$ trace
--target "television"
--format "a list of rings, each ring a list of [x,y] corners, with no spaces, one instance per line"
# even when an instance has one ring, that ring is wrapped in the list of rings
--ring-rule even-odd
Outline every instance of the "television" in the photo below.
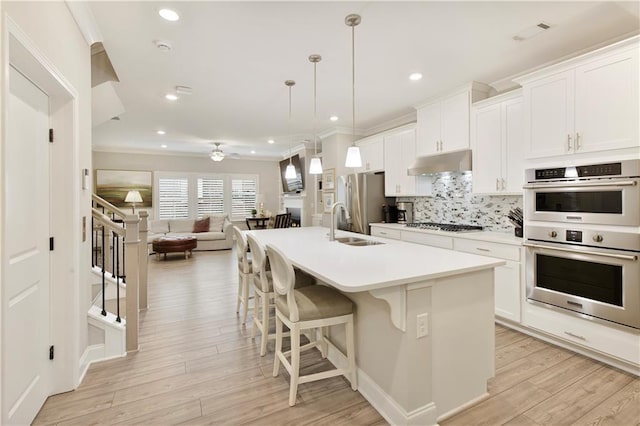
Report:
[[[289,159],[282,160],[279,164],[280,166],[282,187],[284,193],[298,193],[304,190],[304,174],[301,165],[302,164],[298,153]],[[287,166],[290,164],[290,160],[295,169],[296,173],[296,178],[292,179],[286,179],[285,176]]]

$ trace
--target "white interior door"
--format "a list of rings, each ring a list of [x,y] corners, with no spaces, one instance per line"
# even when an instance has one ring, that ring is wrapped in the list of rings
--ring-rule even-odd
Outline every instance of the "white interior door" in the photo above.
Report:
[[[3,311],[2,350],[2,391],[3,403],[2,424],[29,424],[34,418],[49,394],[51,364],[49,360],[50,333],[49,240],[49,147],[48,139],[49,117],[49,100],[47,95],[12,67],[10,71],[10,90],[7,107],[8,117],[6,124],[7,137],[5,145],[4,186],[4,251],[3,261],[4,286],[2,294]]]

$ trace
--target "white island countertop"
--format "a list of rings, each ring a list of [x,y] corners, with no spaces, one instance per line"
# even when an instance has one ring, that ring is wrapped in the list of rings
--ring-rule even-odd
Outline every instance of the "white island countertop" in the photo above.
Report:
[[[263,245],[272,244],[285,252],[293,265],[315,276],[342,291],[352,293],[380,289],[434,279],[497,267],[506,264],[502,260],[394,240],[342,231],[336,231],[336,238],[350,236],[383,242],[385,244],[362,246],[352,246],[328,239],[328,229],[323,227],[302,227],[294,228],[246,231],[255,235]]]

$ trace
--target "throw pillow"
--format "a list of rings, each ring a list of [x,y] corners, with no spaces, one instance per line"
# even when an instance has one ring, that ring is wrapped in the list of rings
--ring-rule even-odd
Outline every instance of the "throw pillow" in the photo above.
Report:
[[[209,228],[210,222],[209,216],[205,218],[201,219],[195,221],[194,224],[193,233],[209,232]]]
[[[226,215],[213,215],[208,217],[211,219],[210,224],[210,231],[213,232],[222,232],[225,221]]]

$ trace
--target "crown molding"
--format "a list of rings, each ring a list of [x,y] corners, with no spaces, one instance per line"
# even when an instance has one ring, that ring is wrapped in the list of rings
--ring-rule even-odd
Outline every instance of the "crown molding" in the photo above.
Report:
[[[176,156],[205,159],[210,157],[208,153],[201,153],[167,150],[163,149],[162,151],[150,149],[147,150],[138,148],[136,149],[130,149],[122,147],[92,147],[92,153],[132,154],[168,156]],[[236,160],[251,161],[279,161],[280,158],[272,156],[257,156],[253,155],[249,156],[239,155],[232,158],[227,155],[226,159],[232,161]]]

